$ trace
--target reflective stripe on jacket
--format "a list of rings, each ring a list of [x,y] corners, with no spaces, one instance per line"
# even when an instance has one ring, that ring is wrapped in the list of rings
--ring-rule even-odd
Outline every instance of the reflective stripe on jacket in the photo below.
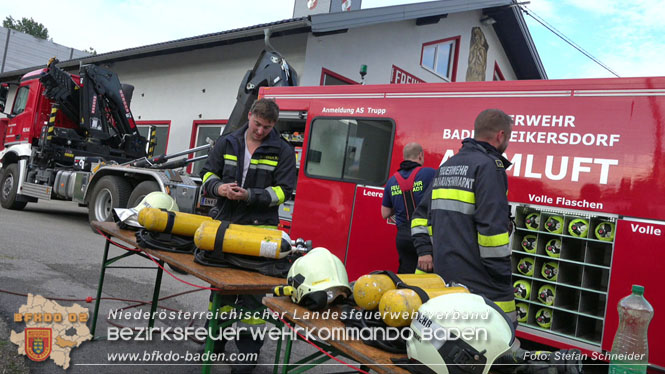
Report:
[[[245,150],[245,132],[248,128],[248,124],[232,133],[219,138],[210,152],[206,162],[200,174],[203,180],[203,187],[207,195],[217,197],[217,207],[219,211],[216,218],[230,221],[237,224],[277,226],[279,222],[278,206],[290,198],[296,182],[296,167],[294,150],[279,134],[275,128],[253,153],[243,186],[249,193],[248,201],[232,201],[217,195],[218,186],[223,183],[241,182],[242,178]]]
[[[412,236],[419,255],[432,254],[435,272],[442,276],[447,282],[452,281],[464,284],[473,292],[480,294],[496,302],[509,302],[514,299],[511,277],[511,251],[509,246],[510,210],[507,199],[507,176],[505,170],[511,164],[489,144],[471,139],[465,139],[459,153],[451,158],[442,165],[412,219]],[[431,235],[426,231],[431,226]]]

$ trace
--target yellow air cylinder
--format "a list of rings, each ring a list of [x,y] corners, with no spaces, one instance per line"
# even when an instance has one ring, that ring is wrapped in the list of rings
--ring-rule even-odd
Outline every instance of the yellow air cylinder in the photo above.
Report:
[[[382,320],[388,325],[394,327],[401,327],[410,325],[413,317],[422,304],[422,301],[416,292],[410,289],[395,289],[385,292],[380,301],[379,306],[379,310]],[[431,299],[432,298],[446,294],[457,293],[468,293],[469,291],[463,287],[447,287],[436,289],[423,289]]]
[[[207,216],[191,214],[179,212],[171,212],[175,214],[175,217],[171,233],[178,235],[192,237],[200,225],[204,222],[212,221],[212,218]],[[139,212],[138,219],[139,223],[148,230],[151,231],[163,232],[166,230],[168,223],[168,213],[159,209],[153,208],[144,208]]]
[[[194,235],[194,242],[199,249],[208,251],[212,251],[218,248],[225,253],[230,253],[270,258],[279,258],[282,248],[289,248],[289,244],[283,239],[281,230],[261,228],[247,225],[241,225],[231,224],[226,227],[219,221],[212,220],[207,222],[202,223]]]
[[[393,290],[397,288],[388,275],[382,274],[369,274],[359,277],[354,285],[353,292],[354,299],[357,305],[366,310],[375,310],[379,305],[381,298],[386,291]],[[422,274],[397,274],[397,277],[401,279],[405,284],[419,287],[425,289],[440,289],[446,287],[444,280],[439,275],[431,273],[426,273]]]

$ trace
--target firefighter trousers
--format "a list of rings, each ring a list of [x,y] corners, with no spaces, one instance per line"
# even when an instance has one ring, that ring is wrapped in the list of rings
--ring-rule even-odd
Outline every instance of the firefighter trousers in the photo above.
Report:
[[[411,274],[415,273],[418,261],[418,257],[417,252],[412,240],[410,224],[403,224],[398,226],[398,229],[396,237],[396,246],[399,258],[399,267],[397,273],[400,274]]]
[[[258,318],[246,318],[236,322],[237,327],[245,327],[244,332],[240,333],[235,341],[236,346],[239,352],[248,354],[259,353],[264,341],[260,338],[254,339],[249,329],[265,328],[265,321]],[[262,295],[221,295],[221,301],[220,316],[219,323],[222,324],[231,320],[233,305],[239,306],[246,310],[252,311],[256,311],[263,308],[261,301]],[[227,342],[222,339],[215,342],[214,352],[220,353],[224,351]],[[212,305],[213,292],[210,293],[210,305]]]

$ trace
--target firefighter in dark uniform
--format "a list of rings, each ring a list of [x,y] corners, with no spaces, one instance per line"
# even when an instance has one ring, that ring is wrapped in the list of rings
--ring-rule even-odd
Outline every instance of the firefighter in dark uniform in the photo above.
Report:
[[[511,134],[512,118],[498,109],[487,109],[479,114],[474,123],[474,138],[464,139],[459,153],[449,159],[439,168],[430,188],[418,207],[411,224],[411,231],[419,257],[419,268],[426,271],[432,269],[446,280],[463,284],[473,292],[484,296],[493,301],[516,322],[514,294],[511,279],[511,251],[509,247],[509,237],[512,230],[512,224],[507,197],[508,188],[506,170],[512,164],[501,155],[507,148]]]
[[[211,210],[214,219],[229,221],[235,224],[253,225],[276,229],[279,223],[278,207],[290,197],[294,188],[297,176],[294,150],[280,135],[274,127],[278,119],[280,109],[273,100],[261,99],[254,102],[249,111],[247,124],[234,132],[220,137],[216,142],[201,173],[206,194],[218,198],[217,206]],[[235,304],[251,309],[258,309],[261,305],[261,299],[255,295],[224,296],[222,312],[229,312],[232,308],[227,304]],[[259,340],[253,341],[250,335],[241,336],[235,343],[241,353],[259,353],[264,341]],[[246,366],[232,366],[232,372],[252,372],[254,362]],[[255,318],[240,321],[249,325],[263,325],[265,321]],[[215,351],[224,350],[224,343],[216,344]]]
[[[404,146],[403,154],[404,159],[400,164],[399,170],[388,180],[384,189],[381,210],[382,217],[386,219],[394,215],[397,228],[396,241],[396,246],[399,258],[398,274],[415,273],[417,266],[418,256],[411,237],[411,219],[416,207],[422,199],[434,176],[436,171],[429,167],[421,167],[424,163],[424,152],[422,146],[417,143],[410,143]]]

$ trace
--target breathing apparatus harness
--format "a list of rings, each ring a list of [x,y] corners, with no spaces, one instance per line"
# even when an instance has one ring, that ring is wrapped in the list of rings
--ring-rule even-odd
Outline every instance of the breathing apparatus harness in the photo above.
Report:
[[[141,247],[178,253],[191,253],[196,249],[192,238],[176,235],[169,233],[163,233],[151,231],[145,229],[141,229],[135,233],[138,245]]]
[[[237,268],[254,271],[270,276],[285,277],[293,261],[311,248],[311,241],[306,242],[302,239],[292,240],[282,232],[277,230],[265,230],[269,233],[259,232],[264,229],[231,224],[227,221],[214,221],[207,217],[178,212],[169,211],[164,209],[144,209],[139,215],[139,221],[147,228],[139,230],[136,234],[138,244],[143,247],[179,253],[194,253],[195,262],[208,266]],[[246,245],[255,249],[259,248],[280,249],[276,258],[259,257],[259,250],[255,254],[227,253],[224,244],[226,240],[224,235],[231,232],[236,236],[233,242],[235,249],[241,248]],[[247,239],[239,242],[238,237]],[[208,230],[200,231],[207,226]]]
[[[221,248],[217,248],[211,251],[198,248],[194,249],[194,261],[205,266],[209,266],[227,268],[236,268],[258,272],[265,275],[282,278],[286,277],[294,261],[309,251],[312,247],[311,241],[306,241],[300,238],[290,243],[290,250],[280,252],[280,258],[268,258],[245,255],[233,253],[224,253]],[[230,224],[228,221],[221,221],[221,229],[217,233],[223,233]]]
[[[167,222],[165,230],[163,232],[151,231],[144,228],[136,232],[137,243],[142,247],[178,253],[193,253],[195,246],[193,239],[189,237],[172,234],[173,229],[176,216],[176,213],[172,211],[168,211],[164,209],[159,209],[163,212],[167,214]]]
[[[413,168],[408,178],[404,178],[398,171],[393,174],[397,182],[402,193],[403,198],[405,207],[406,219],[409,223],[417,206],[413,191],[414,184],[417,173],[423,168],[420,166],[414,168]]]

